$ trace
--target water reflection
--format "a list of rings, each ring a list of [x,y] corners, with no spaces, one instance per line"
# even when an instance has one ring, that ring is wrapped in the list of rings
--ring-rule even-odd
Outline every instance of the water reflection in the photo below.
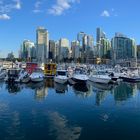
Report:
[[[52,88],[54,88],[54,80],[51,78],[47,78],[45,82],[45,87]]]
[[[34,92],[34,99],[38,101],[40,101],[46,99],[46,98],[51,91],[50,89],[54,89],[56,94],[65,94],[70,91],[71,92],[75,94],[78,97],[86,98],[92,96],[90,95],[94,95],[95,100],[95,104],[98,106],[102,104],[110,95],[113,96],[114,101],[116,102],[120,102],[125,101],[135,96],[139,91],[140,87],[140,83],[127,83],[123,82],[118,85],[102,84],[95,83],[91,82],[89,82],[85,85],[77,84],[73,85],[72,88],[69,85],[65,84],[60,84],[56,83],[51,79],[49,79],[44,82],[36,83],[30,83],[26,85],[22,84],[6,84],[6,87],[4,83],[0,83],[0,90],[4,90],[5,86],[6,88],[10,94],[15,94],[15,95],[19,93],[24,89],[32,89]]]
[[[102,84],[90,82],[89,83],[92,88],[92,90],[95,95],[95,102],[97,103],[94,103],[98,106],[100,106],[103,101],[105,101],[106,97],[110,94],[110,91],[115,87],[111,84]]]
[[[89,82],[89,83],[92,87],[93,92],[103,92],[107,90],[109,91],[110,90],[114,87],[112,84],[98,84],[100,83]]]
[[[81,134],[82,128],[80,127],[75,126],[71,126],[65,116],[62,115],[57,112],[49,112],[48,114],[50,121],[50,126],[49,133],[50,131],[49,135],[53,136],[51,137],[56,137],[53,139],[60,140],[75,140],[79,139],[79,138]]]
[[[54,86],[56,93],[60,93],[61,95],[61,93],[66,94],[64,93],[68,92],[68,85],[66,84],[61,84],[54,82]]]
[[[85,84],[81,84],[75,83],[77,84],[73,85],[74,92],[76,95],[77,96],[85,98],[90,96],[91,94],[90,85],[86,84],[85,86]]]
[[[115,101],[119,102],[124,101],[130,98],[134,95],[136,91],[135,90],[135,85],[137,84],[126,83],[122,83],[120,84],[116,87],[113,89],[113,93]]]
[[[20,92],[21,92],[21,91],[23,88],[24,87],[19,84],[15,83],[16,84],[8,84],[6,85],[6,89],[7,89],[9,93],[16,94]]]

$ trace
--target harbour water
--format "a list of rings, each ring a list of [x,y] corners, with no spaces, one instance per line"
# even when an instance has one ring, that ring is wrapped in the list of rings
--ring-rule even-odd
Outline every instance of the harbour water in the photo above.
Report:
[[[12,85],[8,85],[0,81],[0,140],[130,140],[134,139],[136,140],[140,140],[140,83],[125,83],[123,82],[118,85],[103,85],[88,83],[87,86],[75,85],[76,86],[54,84],[53,80],[48,80],[42,83],[23,85],[25,84],[19,85],[18,84]]]

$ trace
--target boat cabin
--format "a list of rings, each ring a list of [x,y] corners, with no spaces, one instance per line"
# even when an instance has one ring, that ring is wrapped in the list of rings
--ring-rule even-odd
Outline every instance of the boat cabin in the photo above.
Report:
[[[26,63],[26,71],[30,74],[32,74],[38,66],[38,64],[36,63],[28,62],[30,63]]]
[[[58,70],[57,69],[56,76],[60,75],[58,76],[67,76],[67,70]]]
[[[44,71],[45,77],[54,77],[56,74],[56,64],[54,63],[46,63],[48,64],[44,64]]]

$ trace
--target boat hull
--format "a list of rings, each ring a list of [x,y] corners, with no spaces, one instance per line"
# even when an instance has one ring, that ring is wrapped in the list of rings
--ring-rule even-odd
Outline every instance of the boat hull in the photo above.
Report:
[[[96,77],[91,77],[93,76],[89,77],[89,81],[95,82],[96,83],[100,83],[107,84],[111,82],[111,79],[104,78]]]
[[[64,84],[66,84],[68,80],[67,78],[63,79],[65,78],[54,77],[54,81],[57,83]]]
[[[73,83],[85,84],[86,84],[87,80],[83,80],[72,77],[71,79],[75,82]]]
[[[31,78],[31,81],[34,82],[41,82],[45,79],[42,77],[38,77],[40,78]]]
[[[123,77],[123,79],[122,77],[123,81],[128,82],[140,82],[140,78],[133,78]]]

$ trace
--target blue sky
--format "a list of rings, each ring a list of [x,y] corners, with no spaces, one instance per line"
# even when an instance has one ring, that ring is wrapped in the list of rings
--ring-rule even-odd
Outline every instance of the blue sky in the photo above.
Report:
[[[19,49],[21,44],[24,39],[28,39],[35,42],[36,36],[36,28],[39,26],[43,26],[49,30],[50,35],[50,39],[54,39],[57,40],[62,37],[68,38],[68,39],[72,40],[76,39],[77,34],[79,31],[83,31],[89,34],[93,35],[94,39],[96,39],[96,28],[101,27],[106,33],[108,38],[111,39],[114,35],[115,32],[121,32],[125,34],[129,37],[135,38],[138,45],[140,42],[140,19],[139,10],[140,0],[0,0],[0,57],[6,56],[8,52],[13,51],[17,55]]]

